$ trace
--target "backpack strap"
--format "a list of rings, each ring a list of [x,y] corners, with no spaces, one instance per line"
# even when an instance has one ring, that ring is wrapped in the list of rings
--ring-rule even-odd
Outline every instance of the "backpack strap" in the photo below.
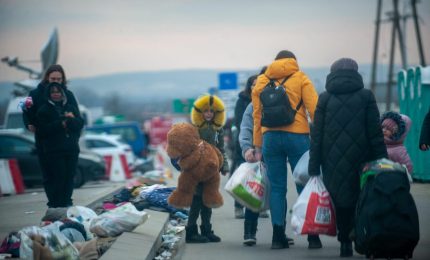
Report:
[[[298,111],[302,105],[303,104],[303,100],[301,99],[298,105],[297,105],[295,110]]]
[[[284,83],[295,73],[293,73],[291,74],[284,78],[284,79],[280,84],[280,85],[284,85]]]
[[[293,73],[291,74],[284,78],[284,79],[280,84],[280,85],[284,85],[285,82],[293,75],[295,74]],[[303,104],[303,100],[301,99],[297,106],[296,105],[296,109],[294,110],[298,111],[302,105]]]

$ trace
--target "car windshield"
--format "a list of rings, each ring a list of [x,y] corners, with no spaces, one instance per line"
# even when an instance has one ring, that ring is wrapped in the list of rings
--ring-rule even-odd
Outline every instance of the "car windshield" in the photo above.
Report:
[[[87,147],[92,148],[111,148],[116,147],[116,146],[108,142],[101,140],[87,139],[86,142]]]
[[[135,141],[137,138],[135,130],[131,127],[120,127],[116,128],[112,128],[111,130],[111,134],[118,135],[122,136],[122,138],[131,142]]]
[[[28,153],[32,151],[33,147],[33,146],[30,142],[17,137],[9,136],[0,136],[0,153],[4,154],[9,153]]]
[[[117,137],[117,141],[122,144],[128,145],[128,144],[123,138],[119,137],[118,139]]]

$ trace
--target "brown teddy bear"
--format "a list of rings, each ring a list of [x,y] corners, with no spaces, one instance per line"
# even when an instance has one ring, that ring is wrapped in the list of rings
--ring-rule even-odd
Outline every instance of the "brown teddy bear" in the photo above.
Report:
[[[223,164],[223,158],[218,149],[200,138],[197,128],[188,123],[180,123],[173,126],[167,135],[167,154],[172,158],[179,159],[178,163],[181,169],[181,173],[178,179],[177,189],[172,193],[168,199],[168,203],[173,206],[179,208],[189,207],[191,205],[196,186],[201,182],[203,183],[203,189],[202,198],[204,205],[210,208],[216,208],[223,205],[223,199],[219,191],[220,181],[220,170]]]

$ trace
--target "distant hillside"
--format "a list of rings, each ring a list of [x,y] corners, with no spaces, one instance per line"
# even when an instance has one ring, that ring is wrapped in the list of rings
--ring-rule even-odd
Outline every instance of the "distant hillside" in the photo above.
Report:
[[[177,98],[192,98],[208,91],[209,87],[218,87],[218,74],[226,71],[205,69],[199,70],[195,69],[193,70],[180,70],[120,73],[83,78],[74,78],[70,79],[69,86],[81,102],[88,106],[98,106],[102,105],[104,99],[115,96],[119,98],[124,102],[137,103],[146,102],[151,103],[159,101],[167,101]],[[318,92],[322,92],[324,89],[326,77],[329,72],[329,67],[323,68],[301,68],[310,78],[313,82]],[[11,82],[0,82],[0,99],[9,99],[13,90],[13,86]],[[369,83],[370,77],[371,65],[361,65],[360,72],[367,87]],[[259,68],[252,70],[246,70],[238,71],[240,84],[244,85],[248,76],[258,72]],[[378,81],[385,83],[387,75],[387,70],[385,65],[378,66]]]
[[[181,71],[142,72],[138,72],[115,74],[105,75],[94,77],[72,79],[70,83],[71,88],[82,95],[87,91],[94,93],[101,97],[106,97],[115,93],[123,98],[130,99],[130,101],[167,100],[175,98],[184,98],[193,97],[201,93],[207,92],[208,88],[217,86],[218,75],[219,71],[211,70],[187,70]]]
[[[224,71],[218,70],[177,70],[173,71],[145,72],[124,73],[105,75],[95,77],[71,79],[69,86],[80,97],[87,99],[92,96],[107,97],[115,94],[122,98],[125,98],[132,102],[141,101],[153,101],[170,100],[174,98],[188,98],[195,97],[203,93],[207,92],[209,88],[218,86],[218,74]],[[304,70],[310,77],[319,92],[323,90],[328,69],[326,68],[315,68],[315,69]],[[243,86],[250,75],[257,73],[259,69],[256,70],[238,71],[240,84]]]

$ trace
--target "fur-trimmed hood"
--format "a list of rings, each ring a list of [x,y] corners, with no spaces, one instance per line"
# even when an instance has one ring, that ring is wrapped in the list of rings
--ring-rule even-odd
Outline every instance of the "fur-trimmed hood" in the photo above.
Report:
[[[205,120],[203,115],[203,111],[210,109],[214,111],[214,117],[211,122],[216,130],[220,129],[225,125],[226,119],[226,115],[225,106],[222,100],[218,97],[214,95],[205,95],[195,100],[191,113],[191,121],[196,127],[201,128],[206,126],[207,124]]]
[[[385,119],[390,119],[394,121],[397,125],[398,127],[398,131],[392,138],[387,140],[385,137],[385,140],[386,144],[391,145],[403,143],[404,140],[410,128],[411,122],[410,118],[408,116],[394,112],[390,111],[384,113],[381,117],[380,121],[381,125]]]

